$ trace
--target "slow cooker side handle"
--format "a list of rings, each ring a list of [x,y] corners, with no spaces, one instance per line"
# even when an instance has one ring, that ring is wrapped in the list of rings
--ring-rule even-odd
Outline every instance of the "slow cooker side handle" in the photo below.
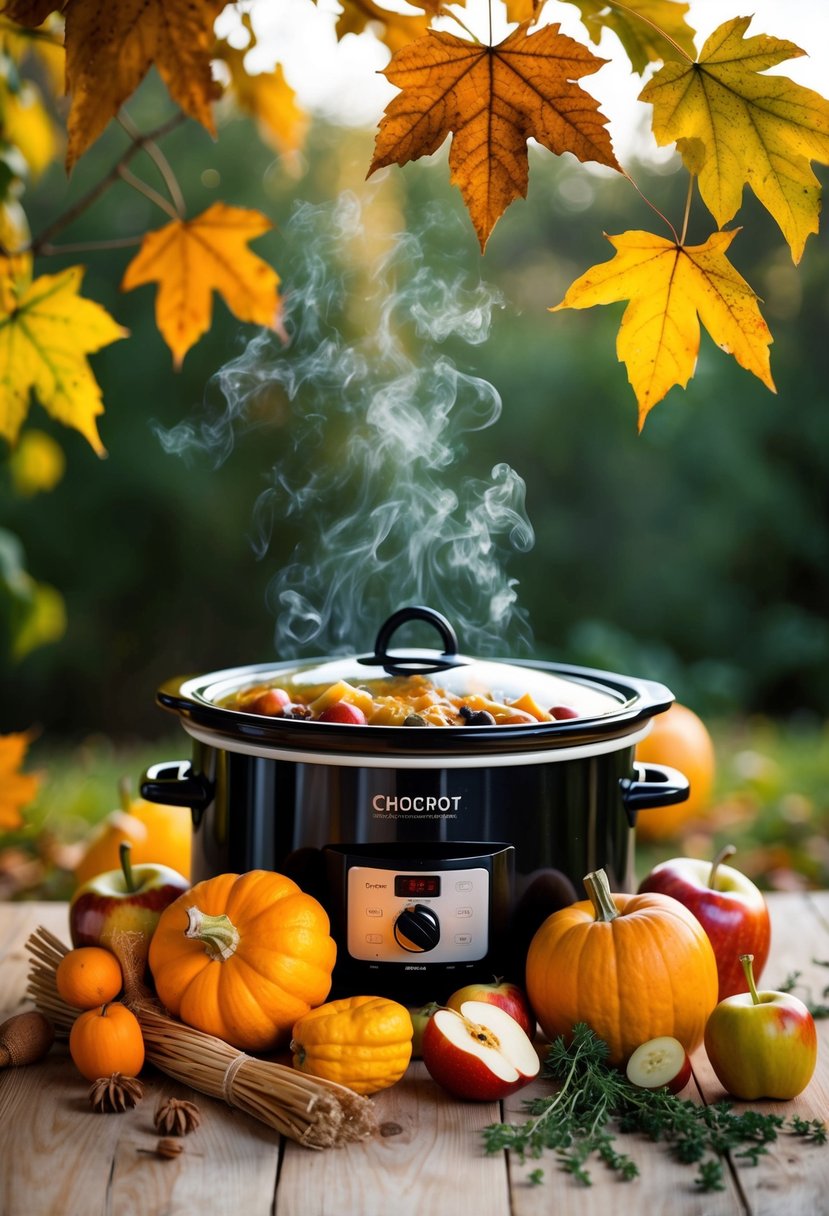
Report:
[[[680,803],[689,799],[690,785],[688,778],[678,770],[665,765],[635,763],[636,778],[620,778],[620,784],[623,802],[630,826],[635,828],[638,812],[653,807],[660,807]]]
[[[214,798],[214,785],[206,776],[194,772],[189,760],[161,762],[148,768],[142,778],[139,788],[141,797],[148,801],[169,805],[189,807],[192,811],[194,826],[198,826],[203,812]]]

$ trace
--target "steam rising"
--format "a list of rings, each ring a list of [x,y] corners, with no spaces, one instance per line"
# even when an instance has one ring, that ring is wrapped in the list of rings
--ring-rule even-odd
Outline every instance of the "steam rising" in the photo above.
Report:
[[[433,212],[420,236],[403,234],[377,257],[357,199],[348,193],[335,204],[298,206],[286,232],[290,260],[284,275],[288,290],[284,319],[288,345],[263,332],[213,378],[223,404],[211,415],[158,433],[164,449],[180,455],[206,454],[218,467],[230,456],[238,430],[261,425],[263,411],[283,410],[284,428],[263,433],[282,437],[282,449],[254,506],[252,543],[259,559],[269,553],[275,529],[296,531],[298,538],[290,561],[272,577],[267,594],[279,657],[368,649],[382,620],[400,606],[423,602],[444,612],[457,627],[463,648],[480,654],[514,652],[529,645],[529,626],[503,564],[510,550],[529,551],[535,540],[525,509],[523,480],[505,463],[496,464],[487,478],[458,477],[464,435],[493,425],[501,413],[501,398],[491,383],[460,370],[441,347],[450,340],[476,345],[486,341],[499,296],[482,282],[471,282],[444,258],[440,273],[426,264],[424,250],[430,227],[444,219]]]

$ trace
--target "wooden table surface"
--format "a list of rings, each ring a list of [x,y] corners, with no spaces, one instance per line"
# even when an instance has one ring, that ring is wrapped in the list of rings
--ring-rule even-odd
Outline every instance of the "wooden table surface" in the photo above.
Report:
[[[594,1185],[588,1189],[558,1170],[553,1156],[523,1165],[505,1155],[485,1156],[478,1131],[490,1122],[524,1118],[522,1099],[547,1087],[540,1081],[505,1103],[459,1103],[442,1093],[416,1061],[399,1084],[375,1098],[382,1133],[369,1142],[316,1153],[285,1141],[249,1116],[182,1087],[151,1068],[145,1069],[145,1099],[127,1114],[95,1115],[87,1105],[87,1084],[77,1074],[62,1043],[40,1064],[0,1072],[0,1216],[225,1216],[534,1216],[603,1216],[612,1212],[678,1216],[818,1216],[829,1211],[829,1146],[814,1146],[783,1135],[756,1168],[728,1160],[723,1191],[701,1194],[693,1187],[696,1168],[676,1164],[661,1146],[633,1137],[619,1137],[640,1166],[640,1177],[629,1184],[617,1181],[596,1164],[592,1170]],[[829,971],[813,960],[829,958],[829,893],[775,894],[769,898],[773,924],[772,952],[761,987],[774,987],[798,969],[816,1001],[829,981]],[[65,904],[0,904],[0,1019],[26,1007],[27,935],[41,923],[68,942]],[[151,1117],[161,1094],[196,1100],[204,1118],[200,1127],[183,1141],[185,1152],[173,1161],[149,1155],[157,1140]],[[752,1103],[755,1108],[812,1119],[829,1117],[829,1020],[818,1022],[820,1046],[817,1072],[806,1092],[792,1103]],[[696,1094],[707,1103],[724,1097],[701,1048],[694,1058]],[[529,1184],[527,1175],[540,1164],[545,1173],[542,1185]]]

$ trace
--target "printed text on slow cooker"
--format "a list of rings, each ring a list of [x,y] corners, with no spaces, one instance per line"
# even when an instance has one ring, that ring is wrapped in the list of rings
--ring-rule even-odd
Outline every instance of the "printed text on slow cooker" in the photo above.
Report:
[[[372,808],[376,819],[393,819],[403,815],[415,814],[424,818],[434,818],[455,819],[461,799],[461,795],[448,796],[418,795],[413,796],[403,795],[399,796],[378,794],[372,798]]]

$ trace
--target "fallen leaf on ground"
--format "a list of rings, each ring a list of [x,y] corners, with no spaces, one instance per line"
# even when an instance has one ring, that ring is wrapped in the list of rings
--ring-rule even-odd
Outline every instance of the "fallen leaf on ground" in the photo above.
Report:
[[[36,774],[25,774],[20,771],[24,761],[27,750],[32,738],[30,732],[18,732],[0,736],[0,830],[8,831],[18,827],[23,823],[21,811],[36,797],[41,778]]]

